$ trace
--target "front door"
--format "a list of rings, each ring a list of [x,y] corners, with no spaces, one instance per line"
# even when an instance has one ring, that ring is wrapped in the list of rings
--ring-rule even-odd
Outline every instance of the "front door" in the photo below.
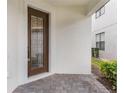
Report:
[[[48,72],[48,45],[49,44],[48,39],[49,27],[48,29],[49,25],[49,14],[35,9],[28,7],[28,76],[30,76],[45,72]]]

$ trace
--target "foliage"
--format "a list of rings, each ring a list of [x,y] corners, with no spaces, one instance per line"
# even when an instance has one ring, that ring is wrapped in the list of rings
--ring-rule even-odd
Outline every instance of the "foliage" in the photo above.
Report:
[[[96,65],[100,70],[103,75],[112,82],[113,86],[113,89],[116,89],[117,85],[116,87],[117,75],[117,61],[115,60],[102,60],[93,58],[92,60],[92,64]]]

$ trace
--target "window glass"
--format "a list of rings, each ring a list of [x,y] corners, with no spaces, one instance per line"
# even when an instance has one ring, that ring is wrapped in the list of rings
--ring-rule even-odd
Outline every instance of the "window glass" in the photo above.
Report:
[[[99,11],[97,11],[96,13],[96,17],[97,19],[100,15]]]
[[[100,39],[100,35],[98,33],[96,36],[96,42],[97,42],[101,41],[98,39]]]
[[[105,13],[105,6],[104,6],[98,10],[95,14],[96,16],[96,20],[98,18]]]
[[[105,50],[105,33],[103,32],[101,33],[96,34],[96,48],[99,48],[101,50]]]
[[[101,50],[105,50],[105,42],[103,41],[101,41],[100,48]]]
[[[100,48],[100,46],[99,42],[96,42],[96,48]]]
[[[32,60],[31,61],[32,65],[31,63],[32,69],[35,69],[37,67],[43,67],[43,18],[42,18],[35,16],[31,16],[31,58]]]
[[[101,33],[101,41],[105,41],[105,33]]]
[[[101,10],[101,14],[102,16],[105,12],[105,7],[102,7]]]

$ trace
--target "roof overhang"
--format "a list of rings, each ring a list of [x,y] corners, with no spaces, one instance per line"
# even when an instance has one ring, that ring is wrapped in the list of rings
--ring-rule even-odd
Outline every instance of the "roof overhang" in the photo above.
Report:
[[[85,13],[88,17],[89,16],[96,12],[97,10],[103,6],[108,2],[111,0],[99,0],[99,2],[93,2],[94,0],[87,5],[85,11],[86,9]]]
[[[73,8],[74,9],[75,8],[84,10],[82,11],[84,15],[89,16],[93,14],[100,8],[106,4],[106,3],[110,1],[111,0],[38,0],[42,2],[40,3],[45,2],[43,3],[48,3],[48,4],[53,6],[56,7],[62,7]],[[30,0],[32,1],[34,0]]]

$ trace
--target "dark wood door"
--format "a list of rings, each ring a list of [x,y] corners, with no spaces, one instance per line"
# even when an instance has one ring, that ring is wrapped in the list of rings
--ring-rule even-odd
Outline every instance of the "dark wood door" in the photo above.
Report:
[[[48,72],[48,52],[49,54],[48,48],[49,44],[48,40],[49,36],[48,37],[49,33],[49,14],[35,9],[33,9],[29,7],[28,8],[28,76],[30,76],[41,73],[46,72]]]

